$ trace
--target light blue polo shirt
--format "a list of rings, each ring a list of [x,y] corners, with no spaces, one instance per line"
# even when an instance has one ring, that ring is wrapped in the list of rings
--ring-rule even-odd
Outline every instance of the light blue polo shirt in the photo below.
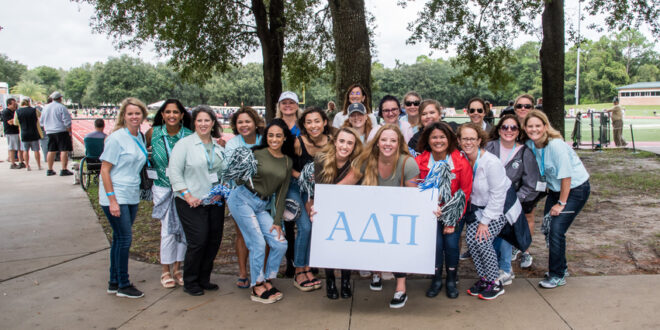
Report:
[[[548,187],[551,191],[560,192],[561,186],[561,179],[571,177],[571,190],[589,180],[589,175],[586,169],[576,153],[567,143],[560,139],[551,139],[546,147],[541,149],[535,148],[533,141],[529,140],[525,144],[534,152],[536,160],[542,173],[546,178]]]
[[[100,157],[101,160],[113,164],[110,174],[113,187],[118,204],[139,204],[139,196],[140,172],[146,161],[146,157],[134,139],[126,129],[119,129],[108,136],[105,141],[104,151]],[[109,206],[109,201],[101,177],[99,185],[99,204],[103,206]],[[145,144],[142,135],[138,135],[137,140],[144,146]]]

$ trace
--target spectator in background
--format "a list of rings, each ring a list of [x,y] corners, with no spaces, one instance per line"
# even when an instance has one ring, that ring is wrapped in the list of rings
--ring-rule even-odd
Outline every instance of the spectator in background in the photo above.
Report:
[[[43,153],[43,159],[47,159],[48,149],[48,137],[43,126],[43,124],[39,123],[43,136],[39,141],[42,153]],[[39,110],[42,114],[45,107],[44,105],[43,107],[41,102],[40,101],[37,105],[37,110]],[[46,106],[51,103],[52,99],[48,96]]]
[[[56,174],[53,170],[53,165],[55,160],[56,152],[60,152],[60,158],[62,167],[60,172],[60,176],[66,176],[74,174],[67,169],[68,157],[68,153],[73,150],[71,134],[71,125],[72,121],[70,113],[62,103],[62,95],[56,91],[49,96],[54,101],[45,107],[43,114],[40,118],[40,122],[44,127],[49,139],[47,161],[48,165],[47,176],[51,176]]]
[[[614,106],[610,109],[604,111],[609,113],[611,117],[613,129],[614,142],[617,147],[622,146],[626,146],[627,142],[622,138],[623,124],[623,115],[621,107],[619,105],[619,101],[616,96],[613,100],[613,104]]]
[[[90,138],[105,139],[106,135],[107,136],[104,132],[105,124],[104,120],[99,118],[94,121],[94,126],[95,130],[89,133],[84,137],[85,139]]]
[[[489,101],[485,101],[485,106],[486,114],[484,120],[488,125],[492,127],[494,123],[494,115],[492,110],[492,106],[490,102]]]
[[[512,100],[510,100],[507,107],[503,109],[501,113],[500,114],[500,118],[503,117],[508,114],[515,114],[514,107],[515,102]]]
[[[24,99],[21,103],[21,108],[15,111],[14,124],[20,127],[21,148],[28,172],[32,169],[29,164],[29,151],[32,150],[39,170],[41,170],[41,162],[39,140],[44,136],[39,125],[39,118],[41,114],[37,109],[30,106],[30,99]]]
[[[337,113],[336,105],[333,101],[329,101],[327,105],[326,113],[328,117],[330,122],[332,122],[334,118]]]
[[[540,96],[537,100],[536,104],[535,109],[539,110],[543,110],[543,98],[541,97]]]
[[[26,167],[22,159],[22,155],[18,153],[19,164],[16,164],[16,155],[20,148],[20,142],[19,127],[14,124],[14,116],[18,105],[15,99],[9,98],[7,101],[7,107],[2,112],[2,119],[5,136],[7,137],[8,149],[8,160],[11,164],[10,169],[20,169]]]

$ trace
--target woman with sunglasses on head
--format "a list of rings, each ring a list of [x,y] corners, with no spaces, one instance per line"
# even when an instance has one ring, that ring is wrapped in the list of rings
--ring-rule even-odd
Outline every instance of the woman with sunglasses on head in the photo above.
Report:
[[[416,91],[410,91],[404,95],[403,102],[404,107],[405,111],[405,115],[400,119],[408,122],[412,128],[413,134],[417,133],[420,128],[420,105],[422,98]]]
[[[231,116],[230,123],[231,127],[235,136],[226,143],[225,150],[225,159],[229,159],[233,151],[240,147],[251,148],[260,144],[262,139],[262,133],[265,125],[263,120],[253,108],[249,107],[242,107]],[[250,284],[247,272],[248,252],[244,239],[235,221],[236,229],[235,251],[237,255],[239,267],[239,277],[237,281],[237,287],[242,288],[248,288]]]
[[[351,104],[359,103],[365,106],[368,117],[373,127],[377,126],[377,121],[371,109],[371,98],[368,92],[359,84],[352,84],[346,91],[343,103],[342,111],[336,114],[332,122],[332,127],[339,128],[343,126],[345,122],[349,117],[348,108]]]
[[[232,191],[227,201],[228,207],[241,231],[242,235],[249,250],[250,274],[252,291],[250,297],[252,301],[269,304],[283,299],[283,294],[271,284],[271,280],[277,277],[280,263],[287,247],[281,225],[281,221],[292,168],[293,142],[294,138],[289,131],[286,123],[280,119],[274,119],[266,128],[261,143],[253,148],[254,157],[257,163],[257,170],[250,181],[236,181],[237,188]],[[275,193],[274,210],[275,217],[271,217],[271,213],[267,210],[268,200]],[[264,264],[266,245],[270,248],[267,260]]]
[[[418,150],[424,151],[416,159],[420,172],[420,179],[425,179],[436,163],[443,162],[448,165],[454,177],[449,184],[452,197],[461,189],[465,195],[466,205],[472,189],[472,169],[467,161],[461,154],[458,148],[456,136],[449,125],[443,122],[432,122],[425,125],[418,143]],[[448,224],[442,221],[438,222],[436,245],[435,274],[426,293],[427,297],[433,297],[437,296],[442,287],[442,268],[444,263],[447,269],[446,286],[446,296],[453,299],[458,297],[458,290],[456,286],[457,276],[457,268],[459,261],[459,248],[460,232],[454,228],[460,221],[461,214],[455,219],[449,219]],[[449,201],[438,201],[445,204]]]
[[[417,127],[417,131],[411,138],[408,142],[408,147],[418,153],[422,153],[424,151],[422,149],[418,149],[418,142],[422,133],[424,128],[434,123],[440,122],[441,118],[442,106],[437,100],[427,99],[422,102],[418,107],[420,116],[419,123]]]
[[[388,94],[382,98],[379,104],[379,116],[384,119],[384,124],[376,127],[372,132],[366,141],[371,141],[380,127],[390,124],[398,127],[404,138],[404,146],[407,144],[414,134],[411,125],[406,121],[400,120],[400,101],[395,97]]]
[[[549,289],[564,285],[567,270],[566,253],[566,232],[589,198],[590,190],[589,175],[575,151],[563,140],[561,134],[551,126],[547,117],[544,113],[538,110],[532,110],[527,115],[523,123],[525,130],[523,138],[527,147],[531,149],[539,166],[541,181],[537,186],[537,190],[548,190],[544,211],[544,215],[548,216],[549,225],[549,271],[545,279],[539,283],[540,287]]]
[[[160,107],[154,118],[152,126],[146,133],[147,146],[151,148],[152,152],[153,166],[157,174],[152,187],[153,205],[152,218],[160,220],[161,226],[160,261],[162,266],[161,285],[166,288],[174,288],[177,283],[180,287],[184,284],[181,263],[185,260],[186,246],[185,236],[175,207],[172,188],[166,171],[173,148],[179,140],[191,134],[191,116],[177,99],[167,99]]]
[[[498,157],[485,150],[487,136],[480,125],[473,123],[467,123],[460,126],[457,133],[461,147],[473,169],[473,181],[469,207],[464,217],[467,226],[465,238],[477,272],[480,278],[466,293],[487,300],[492,300],[505,292],[499,277],[497,258],[496,252],[493,246],[493,241],[498,235],[507,221],[503,213],[507,192],[512,183],[507,177],[504,167]]]
[[[491,129],[491,125],[487,123],[484,119],[487,113],[488,109],[484,100],[478,97],[474,97],[468,101],[468,105],[467,109],[469,117],[471,122],[481,127],[484,132],[490,132]]]
[[[220,181],[219,179],[224,166],[224,148],[214,141],[221,136],[221,129],[214,111],[209,106],[198,106],[193,110],[192,117],[195,133],[181,139],[174,147],[170,159],[168,170],[171,183],[176,196],[175,201],[176,209],[182,225],[188,245],[184,262],[184,292],[194,296],[204,295],[204,290],[211,291],[218,290],[218,286],[210,281],[213,264],[221,243],[224,223],[224,206],[213,204],[205,205],[202,201]]]
[[[366,112],[366,108],[360,103],[352,103],[348,108],[348,112],[349,116],[342,126],[342,128],[346,127],[355,129],[354,130],[358,133],[359,139],[363,144],[373,129],[373,125]]]
[[[486,147],[487,151],[498,157],[505,168],[506,174],[511,181],[528,222],[531,217],[532,224],[534,220],[532,211],[535,205],[541,197],[535,186],[540,179],[539,170],[533,152],[520,141],[522,130],[517,117],[513,115],[504,115],[490,134],[489,141]],[[495,249],[498,254],[499,278],[503,285],[510,285],[515,277],[511,269],[512,245],[498,237],[494,241]]]

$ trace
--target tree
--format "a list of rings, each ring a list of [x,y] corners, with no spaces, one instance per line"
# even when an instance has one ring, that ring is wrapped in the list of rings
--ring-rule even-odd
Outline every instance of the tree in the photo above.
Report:
[[[17,61],[13,61],[8,58],[5,54],[0,54],[0,80],[7,82],[10,88],[15,85],[21,80],[21,76],[27,71],[27,67]]]
[[[83,65],[83,66],[71,69],[64,77],[62,89],[63,89],[64,95],[74,103],[76,103],[80,105],[86,90],[92,79],[92,67],[88,64]]]
[[[513,63],[511,45],[514,38],[521,33],[530,34],[537,32],[533,22],[541,13],[543,38],[540,54],[544,109],[547,112],[553,126],[563,131],[564,122],[564,0],[493,0],[489,1],[439,0],[428,0],[418,19],[409,25],[412,35],[408,41],[412,43],[428,41],[432,48],[445,49],[454,44],[459,51],[455,62],[462,68],[462,77],[472,77],[478,80],[487,76],[490,89],[498,91],[514,78],[506,68]],[[660,7],[656,5],[654,0],[590,0],[586,8],[591,15],[604,14],[607,26],[612,29],[620,29],[630,26],[637,26],[643,22],[649,25],[654,36],[660,35]]]
[[[11,93],[16,94],[20,94],[28,97],[33,100],[38,101],[45,101],[46,97],[45,95],[46,91],[45,87],[33,81],[22,81],[17,84],[11,88]]]
[[[57,90],[61,87],[62,76],[60,71],[54,68],[46,66],[40,66],[33,69],[28,72],[30,74],[28,80],[34,77],[36,82],[44,86],[49,94]]]

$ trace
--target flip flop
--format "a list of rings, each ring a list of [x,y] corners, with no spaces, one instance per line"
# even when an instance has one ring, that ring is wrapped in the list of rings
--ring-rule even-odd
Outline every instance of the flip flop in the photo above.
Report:
[[[247,278],[238,278],[237,283],[238,284],[236,284],[238,288],[245,289],[250,287],[249,279]],[[243,283],[244,284],[239,284],[239,283]]]

